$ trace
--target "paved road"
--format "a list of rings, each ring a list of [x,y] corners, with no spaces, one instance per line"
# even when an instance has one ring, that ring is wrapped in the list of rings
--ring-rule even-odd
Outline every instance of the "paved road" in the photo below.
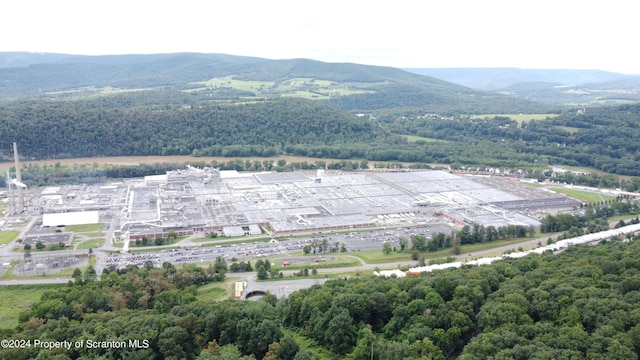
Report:
[[[65,284],[74,279],[70,278],[62,277],[60,278],[24,278],[5,280],[0,280],[0,286],[5,285],[25,285],[48,284]]]

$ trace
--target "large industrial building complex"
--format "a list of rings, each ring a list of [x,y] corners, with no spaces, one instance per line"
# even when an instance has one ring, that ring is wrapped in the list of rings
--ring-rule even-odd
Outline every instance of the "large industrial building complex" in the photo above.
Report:
[[[263,233],[273,235],[377,227],[415,226],[438,223],[455,224],[477,224],[498,226],[513,225],[538,226],[540,215],[548,210],[577,207],[579,202],[552,192],[529,186],[517,180],[506,180],[502,178],[462,176],[445,171],[347,172],[319,170],[313,171],[244,173],[207,168],[188,168],[161,175],[103,185],[69,185],[47,188],[31,196],[25,206],[29,212],[43,214],[42,229],[75,224],[102,222],[109,224],[117,241],[164,237],[171,231],[179,235],[216,232],[220,236],[257,235]]]

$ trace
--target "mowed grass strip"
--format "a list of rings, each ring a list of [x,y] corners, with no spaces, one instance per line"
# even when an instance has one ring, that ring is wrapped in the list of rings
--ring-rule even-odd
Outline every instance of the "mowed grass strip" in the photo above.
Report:
[[[294,264],[286,266],[282,266],[282,262],[287,258],[282,259],[274,258],[272,262],[276,264],[274,267],[280,271],[287,270],[304,270],[305,268],[310,269],[324,269],[337,268],[352,267],[361,265],[361,262],[351,257],[329,254],[323,255],[301,255],[304,256],[308,256],[310,260],[308,263],[298,264]],[[316,257],[319,261],[315,261]]]
[[[65,227],[65,231],[70,232],[78,233],[99,232],[104,230],[105,226],[104,224],[100,223],[95,223],[97,224],[74,225],[70,225]]]
[[[559,194],[563,194],[580,201],[593,202],[598,202],[615,199],[615,196],[593,192],[573,189],[563,188],[551,188],[549,189]]]
[[[384,254],[381,247],[380,249],[362,250],[353,251],[349,252],[349,254],[359,258],[365,262],[369,264],[381,264],[399,262],[404,262],[411,261],[411,250],[406,250],[403,252],[395,251],[388,254]],[[425,252],[420,255],[426,258],[428,258],[424,255],[435,253],[429,253]],[[449,253],[451,253],[452,249],[449,249]]]
[[[97,248],[103,245],[106,239],[102,238],[100,239],[90,239],[82,242],[77,245],[76,249],[79,250],[87,250],[93,248]]]

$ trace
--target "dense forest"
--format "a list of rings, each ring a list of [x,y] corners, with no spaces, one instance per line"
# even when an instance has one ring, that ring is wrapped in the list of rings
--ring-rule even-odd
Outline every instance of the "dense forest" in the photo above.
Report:
[[[412,112],[393,115],[386,112],[359,117],[316,101],[300,99],[279,99],[233,105],[142,107],[117,107],[125,98],[116,98],[115,103],[105,100],[81,102],[47,103],[43,105],[0,107],[2,139],[1,146],[8,161],[11,157],[11,142],[17,140],[24,158],[54,158],[120,155],[182,155],[238,157],[243,156],[271,156],[287,154],[313,157],[450,164],[455,165],[510,168],[534,168],[554,164],[588,167],[619,175],[640,175],[640,131],[637,120],[640,116],[640,105],[626,105],[614,108],[592,109],[586,114],[564,114],[544,120],[532,120],[519,123],[507,117],[476,118],[465,116],[444,116]],[[402,134],[420,137],[411,141]]]
[[[596,108],[589,108],[586,113],[566,112],[544,120],[532,120],[519,123],[505,116],[496,116],[481,118],[462,116],[445,117],[434,115],[415,114],[389,115],[378,120],[394,133],[415,135],[427,139],[435,139],[447,142],[446,147],[460,148],[460,154],[470,155],[465,158],[452,156],[448,158],[464,165],[482,165],[488,162],[497,164],[501,158],[503,167],[513,166],[517,160],[531,164],[553,164],[588,167],[619,175],[640,175],[640,105],[623,105],[618,107]]]
[[[0,350],[2,359],[50,358],[61,359],[106,359],[110,358],[157,359],[236,359],[254,356],[259,359],[442,359],[460,355],[462,359],[636,359],[640,347],[640,262],[637,258],[640,243],[635,236],[630,243],[615,238],[596,246],[574,246],[558,254],[548,253],[501,261],[488,266],[458,268],[404,278],[359,277],[331,280],[324,285],[298,291],[284,300],[269,295],[257,302],[243,301],[201,302],[193,285],[207,283],[216,269],[176,268],[168,264],[158,269],[129,267],[123,270],[107,269],[101,274],[77,272],[75,281],[66,286],[48,291],[20,317],[21,323],[17,328],[1,330],[4,338],[31,341],[79,341],[96,344],[101,342],[139,340],[138,347],[100,348],[47,349],[35,346]]]
[[[157,105],[172,96],[158,91],[128,99],[120,95],[96,100],[9,106],[0,108],[0,129],[4,135],[0,141],[3,156],[8,162],[12,157],[12,141],[17,140],[23,159],[143,155],[183,155],[239,157],[254,156],[269,157],[285,154],[325,158],[448,164],[455,168],[496,168],[533,171],[552,164],[587,167],[618,175],[640,176],[640,131],[637,120],[640,116],[640,104],[589,110],[586,114],[564,113],[544,120],[516,121],[504,116],[483,117],[448,116],[412,111],[393,113],[385,111],[358,117],[317,101],[287,98],[268,100],[253,103],[199,106],[186,102],[182,105]],[[621,188],[621,180],[617,178],[564,174],[566,182]]]
[[[374,119],[358,117],[316,101],[289,98],[234,105],[189,106],[183,107],[174,106],[139,108],[111,108],[112,102],[101,108],[101,101],[5,107],[0,109],[0,126],[4,135],[0,142],[6,160],[11,159],[11,142],[17,139],[23,157],[36,159],[100,156],[167,155],[224,156],[230,157],[251,156],[270,156],[288,154],[313,157],[383,161],[431,162],[452,163],[462,160],[466,163],[503,164],[510,166],[527,165],[530,155],[519,156],[507,148],[494,146],[489,141],[474,145],[458,143],[410,143],[404,136],[395,135]]]
[[[50,105],[45,107],[22,107],[0,108],[0,114],[3,137],[2,149],[11,149],[11,142],[16,140],[24,156],[37,158],[86,157],[105,155],[183,155],[187,154],[229,156],[271,156],[282,153],[284,148],[291,145],[329,146],[347,143],[395,142],[394,137],[377,128],[369,122],[342,111],[315,102],[298,99],[282,99],[269,102],[239,105],[220,105],[207,107],[167,109],[100,109],[71,104]]]

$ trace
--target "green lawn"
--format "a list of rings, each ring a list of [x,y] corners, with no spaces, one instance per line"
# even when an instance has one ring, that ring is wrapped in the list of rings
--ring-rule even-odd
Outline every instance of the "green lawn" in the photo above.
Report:
[[[410,251],[400,252],[392,252],[389,254],[384,254],[382,249],[374,249],[370,250],[352,251],[348,253],[359,258],[369,264],[381,264],[397,262],[406,261],[411,261],[411,256]],[[424,252],[422,256],[426,256],[428,254],[436,254],[434,253],[428,253]],[[451,253],[452,249],[449,249],[449,253]]]
[[[204,285],[198,288],[198,299],[201,301],[217,301],[226,299],[231,296],[227,288],[228,282],[226,281],[223,283],[217,282]]]
[[[84,233],[80,233],[85,237],[99,237],[105,235],[101,232],[86,232]]]
[[[78,244],[76,248],[78,250],[87,250],[91,248],[95,248],[99,247],[103,245],[105,240],[104,238],[98,238],[96,239],[92,239],[84,241]]]
[[[75,225],[70,225],[65,227],[65,231],[68,232],[82,233],[93,232],[98,232],[103,231],[105,226],[101,223],[96,223],[98,224]]]
[[[235,238],[233,237],[222,237],[212,238],[206,237],[194,239],[193,238],[192,242],[197,243],[202,243],[201,246],[210,247],[208,246],[227,245],[234,245],[248,243],[261,243],[268,242],[272,239],[270,237],[248,238],[240,236],[242,237],[234,237],[238,240],[230,240]],[[307,237],[309,235],[304,235]]]
[[[21,233],[18,231],[0,231],[0,244],[7,244],[11,242],[16,239],[16,237]]]
[[[573,189],[563,188],[549,188],[554,192],[566,195],[577,200],[589,202],[599,202],[607,200],[611,200],[615,199],[615,196],[593,192]]]
[[[66,284],[56,285],[22,285],[0,286],[0,297],[2,300],[0,303],[0,328],[12,328],[18,325],[18,318],[21,312],[27,310],[31,304],[39,300],[44,292],[50,289],[66,286]]]

